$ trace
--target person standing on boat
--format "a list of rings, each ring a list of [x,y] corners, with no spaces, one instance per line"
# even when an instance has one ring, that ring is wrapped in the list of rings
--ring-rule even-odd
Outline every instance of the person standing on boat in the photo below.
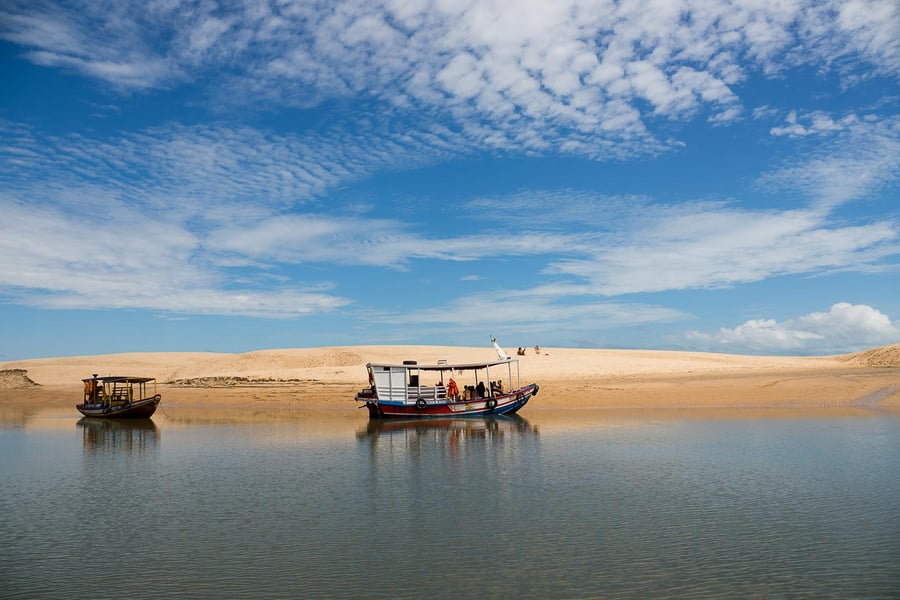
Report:
[[[452,377],[449,380],[447,387],[447,397],[457,401],[459,393],[458,385]]]
[[[100,396],[97,376],[95,373],[91,379],[84,380],[85,394],[85,404],[93,404],[99,402],[99,398]]]
[[[479,381],[477,385],[476,391],[478,399],[479,398],[484,398],[486,389],[484,384],[483,381]]]

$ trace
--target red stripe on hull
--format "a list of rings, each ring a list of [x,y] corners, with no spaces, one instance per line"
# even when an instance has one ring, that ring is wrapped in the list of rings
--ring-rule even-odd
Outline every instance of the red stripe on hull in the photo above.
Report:
[[[457,417],[511,414],[522,408],[537,391],[537,386],[523,388],[530,391],[522,393],[521,400],[518,392],[495,398],[437,404],[428,404],[423,408],[419,408],[413,404],[404,405],[396,404],[380,404],[374,401],[366,401],[365,405],[368,409],[371,418],[424,418]],[[489,401],[495,405],[488,407]]]

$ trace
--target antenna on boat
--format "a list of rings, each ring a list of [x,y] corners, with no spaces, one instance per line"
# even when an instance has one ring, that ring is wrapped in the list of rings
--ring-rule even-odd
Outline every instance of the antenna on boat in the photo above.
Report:
[[[490,338],[493,345],[497,353],[499,359],[504,361],[511,359],[499,345],[495,337],[491,334]]]

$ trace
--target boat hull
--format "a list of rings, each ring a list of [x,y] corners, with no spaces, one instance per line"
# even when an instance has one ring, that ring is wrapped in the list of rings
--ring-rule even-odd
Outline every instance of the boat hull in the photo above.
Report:
[[[161,400],[161,395],[157,395],[134,402],[111,406],[100,404],[80,404],[76,405],[77,410],[86,417],[101,418],[129,418],[134,419],[147,418],[153,415]]]
[[[414,404],[380,402],[375,399],[357,398],[366,401],[365,405],[371,418],[403,418],[408,419],[429,418],[466,417],[479,417],[495,415],[512,415],[525,406],[532,397],[537,394],[540,387],[536,384],[531,384],[513,392],[489,398],[482,398],[474,400],[450,401],[440,400]]]

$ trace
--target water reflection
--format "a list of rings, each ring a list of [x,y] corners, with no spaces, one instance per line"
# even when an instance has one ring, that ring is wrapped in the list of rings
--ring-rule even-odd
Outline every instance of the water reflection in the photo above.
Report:
[[[0,546],[2,598],[84,599],[101,597],[164,600],[192,597],[271,598],[636,598],[730,598],[734,597],[897,598],[900,574],[896,568],[900,527],[896,505],[900,487],[900,418],[721,418],[700,420],[629,416],[613,427],[603,412],[587,427],[575,415],[530,411],[526,417],[400,421],[312,417],[282,423],[172,428],[166,418],[137,422],[60,419],[66,429],[0,430],[0,499],[0,531],[11,532]],[[104,556],[127,557],[139,549],[143,560],[116,560],[113,569],[94,569],[88,578],[77,566],[102,547]],[[163,447],[157,425],[168,437]]]
[[[137,419],[119,420],[84,417],[77,422],[77,426],[83,429],[83,447],[86,452],[103,451],[121,451],[131,453],[142,453],[156,450],[159,444],[160,432],[152,419]]]
[[[471,417],[461,418],[395,419],[371,419],[358,431],[357,436],[362,440],[369,440],[372,445],[381,444],[399,444],[407,446],[419,446],[425,441],[435,444],[453,446],[477,439],[490,441],[499,445],[516,437],[537,436],[539,430],[520,415],[476,418]]]
[[[387,480],[424,469],[432,473],[443,473],[448,481],[469,477],[474,481],[480,481],[533,462],[539,452],[538,429],[520,415],[477,418],[437,418],[405,420],[375,419],[369,421],[356,432],[360,451],[368,456],[368,476],[379,478],[389,475]]]
[[[0,428],[7,429],[21,429],[25,428],[29,421],[38,413],[38,409],[34,407],[29,407],[11,406],[4,404],[0,399]]]

